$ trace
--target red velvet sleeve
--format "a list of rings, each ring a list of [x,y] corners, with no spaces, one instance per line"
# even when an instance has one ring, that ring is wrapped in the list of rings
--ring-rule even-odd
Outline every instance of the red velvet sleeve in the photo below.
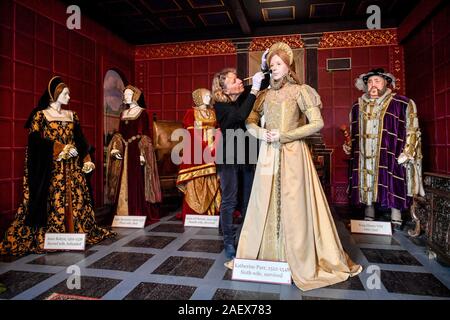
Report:
[[[140,118],[141,123],[140,132],[138,133],[145,135],[149,137],[151,137],[151,135],[149,123],[149,119],[148,114],[146,110],[143,110],[141,115]]]
[[[123,134],[123,129],[124,131],[123,126],[123,121],[120,119],[122,119],[123,111],[122,111],[119,116],[120,121],[119,122],[119,127],[118,131],[119,130],[118,132],[122,134]]]
[[[195,111],[191,108],[186,111],[183,121],[183,125],[185,129],[189,127],[195,126],[194,125],[195,117],[194,112]]]

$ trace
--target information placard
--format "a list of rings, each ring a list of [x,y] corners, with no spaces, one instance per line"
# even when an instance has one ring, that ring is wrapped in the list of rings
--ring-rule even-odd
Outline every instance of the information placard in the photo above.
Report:
[[[123,228],[134,228],[141,229],[145,227],[146,218],[148,217],[144,216],[120,216],[116,215],[114,218],[113,222],[112,227]]]
[[[377,235],[385,235],[392,236],[392,230],[391,223],[389,222],[370,221],[360,220],[351,220],[351,232],[354,233],[368,234]]]
[[[186,215],[185,222],[184,226],[189,227],[193,227],[214,228],[218,228],[219,226],[219,221],[220,217],[219,216],[199,215]]]
[[[257,260],[238,259],[234,259],[232,278],[234,280],[257,282],[276,284],[285,284],[290,285],[292,282],[290,269],[288,263],[284,262],[277,262]]]
[[[84,251],[85,249],[86,234],[82,233],[75,234],[61,233],[46,233],[45,235],[44,250],[65,250]]]

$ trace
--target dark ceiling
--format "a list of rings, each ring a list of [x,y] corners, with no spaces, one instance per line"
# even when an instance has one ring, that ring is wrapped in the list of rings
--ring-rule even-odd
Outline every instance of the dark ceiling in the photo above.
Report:
[[[315,0],[154,0],[103,0],[99,1],[85,0],[62,0],[68,4],[76,4],[80,6],[82,14],[86,14],[129,42],[136,45],[144,44],[213,39],[236,38],[285,34],[299,34],[360,29],[366,28],[366,21],[369,16],[366,12],[367,6],[375,4],[381,8],[382,28],[397,27],[419,2],[419,0],[373,0],[351,1]]]

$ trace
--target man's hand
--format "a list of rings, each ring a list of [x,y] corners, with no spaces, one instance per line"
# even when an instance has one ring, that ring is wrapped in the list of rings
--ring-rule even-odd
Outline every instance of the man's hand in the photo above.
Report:
[[[140,158],[140,162],[141,166],[145,165],[146,162],[144,156],[141,155]]]
[[[259,91],[261,87],[261,84],[265,76],[263,72],[256,72],[252,79],[252,90],[254,90]]]

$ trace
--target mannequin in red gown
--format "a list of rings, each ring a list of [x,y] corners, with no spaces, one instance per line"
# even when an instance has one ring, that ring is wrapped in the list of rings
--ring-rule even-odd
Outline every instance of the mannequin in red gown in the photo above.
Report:
[[[208,147],[211,155],[214,155],[214,144],[217,125],[215,111],[210,105],[211,99],[211,94],[209,90],[202,88],[193,92],[194,107],[187,110],[183,122],[183,126],[189,133],[191,141],[191,145],[190,150],[183,150],[183,163],[181,164],[177,181],[177,186],[184,194],[182,212],[178,217],[184,221],[187,214],[208,215],[218,215],[220,206],[221,196],[215,162],[211,159],[202,158],[200,163],[195,163],[197,159],[194,156],[194,144],[201,145],[202,155]]]
[[[116,215],[147,216],[146,225],[159,221],[159,208],[158,204],[161,200],[160,184],[152,141],[150,137],[149,119],[145,107],[145,101],[142,93],[137,87],[127,86],[124,91],[124,101],[129,107],[121,113],[121,119],[118,131],[113,137],[108,148],[107,189],[108,198],[114,205]]]

